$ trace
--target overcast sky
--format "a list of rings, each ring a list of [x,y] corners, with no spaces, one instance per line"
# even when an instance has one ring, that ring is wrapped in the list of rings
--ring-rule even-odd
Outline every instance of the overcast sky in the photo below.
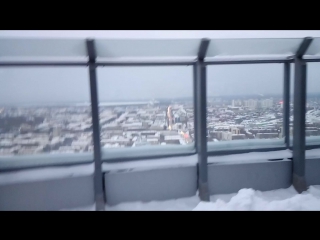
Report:
[[[37,67],[39,68],[0,68],[0,103],[43,102],[90,101],[88,72],[85,67],[61,68]],[[146,99],[172,97],[192,97],[192,67],[188,66],[174,67],[110,67],[98,68],[99,99],[105,101],[112,100]],[[259,94],[281,94],[283,90],[283,64],[259,64],[257,65],[244,65],[212,66],[208,67],[207,75],[208,83],[208,95]],[[291,38],[311,36],[320,38],[320,31],[0,31],[0,38],[11,37],[45,38],[49,37],[62,38],[85,38],[89,37],[96,38],[201,38],[205,37],[212,38]],[[308,91],[320,92],[320,63],[308,64]]]

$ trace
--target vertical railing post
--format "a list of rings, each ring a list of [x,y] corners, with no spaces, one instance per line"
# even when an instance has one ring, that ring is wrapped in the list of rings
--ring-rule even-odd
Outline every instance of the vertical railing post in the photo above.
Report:
[[[198,60],[196,63],[196,93],[197,113],[198,117],[197,122],[197,132],[198,136],[197,139],[198,165],[198,180],[199,196],[202,201],[210,201],[209,187],[208,182],[207,149],[207,101],[206,78],[206,65],[204,64],[204,60],[210,41],[207,39],[202,39],[198,54]]]
[[[94,155],[94,188],[96,211],[104,211],[105,207],[104,193],[103,188],[103,183],[101,155],[100,134],[99,112],[98,101],[97,81],[96,72],[96,64],[95,66],[96,55],[94,43],[94,40],[88,39],[87,42],[87,48],[89,59],[89,69],[90,87],[91,99],[92,119],[93,133]]]
[[[306,101],[306,63],[303,59],[304,54],[308,48],[313,38],[305,38],[299,48],[295,56],[294,64],[295,68],[294,93],[294,114],[293,137],[293,178],[292,180],[294,188],[300,193],[307,190],[307,184],[305,178],[305,123]]]
[[[283,131],[285,143],[285,144],[288,150],[290,146],[290,63],[284,63],[284,88],[283,111]]]

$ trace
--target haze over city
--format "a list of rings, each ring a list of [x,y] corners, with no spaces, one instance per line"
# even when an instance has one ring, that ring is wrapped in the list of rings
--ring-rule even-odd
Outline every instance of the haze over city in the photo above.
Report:
[[[45,103],[86,102],[90,100],[88,71],[85,67],[49,67],[26,68],[21,67],[19,68],[0,68],[0,103],[4,104],[25,103],[34,103],[41,102]],[[192,66],[181,66],[177,67],[110,67],[98,68],[97,72],[100,101],[112,101],[141,100],[163,98],[169,99],[182,98],[189,98],[193,96]],[[209,66],[207,72],[207,96],[229,96],[263,94],[263,95],[274,94],[282,94],[283,88],[283,64],[257,64],[241,66],[240,65],[218,66]],[[314,93],[320,92],[320,80],[319,82],[320,70],[316,63],[308,63],[308,77],[307,92]],[[291,88],[294,86],[292,80]]]

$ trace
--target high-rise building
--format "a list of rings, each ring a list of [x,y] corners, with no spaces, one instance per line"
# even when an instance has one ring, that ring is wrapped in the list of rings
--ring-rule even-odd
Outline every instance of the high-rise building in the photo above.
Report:
[[[253,99],[248,99],[250,100],[244,100],[244,107],[246,107],[252,110],[256,109],[258,105],[258,101]]]
[[[232,107],[238,107],[242,106],[242,101],[240,100],[232,100]]]
[[[271,108],[273,105],[273,99],[271,98],[269,99],[267,99],[261,100],[261,107],[264,108]]]

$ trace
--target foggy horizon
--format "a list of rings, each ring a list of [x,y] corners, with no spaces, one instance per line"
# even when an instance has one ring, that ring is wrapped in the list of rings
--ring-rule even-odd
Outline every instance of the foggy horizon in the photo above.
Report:
[[[92,105],[90,100],[86,101],[78,100],[73,100],[71,101],[64,101],[66,102],[59,101],[53,102],[55,101],[43,102],[26,102],[28,101],[20,102],[13,102],[7,103],[0,102],[0,107],[17,107],[21,106],[25,107],[27,106],[34,107],[38,106],[43,107],[47,106],[48,107],[60,106],[65,107],[75,104],[77,106],[81,107],[86,106],[80,104],[85,104]],[[108,100],[100,100],[99,103],[122,103],[129,102],[131,103],[136,102],[159,101],[173,101],[193,101],[193,97],[189,96],[190,97],[168,98],[154,98],[150,99],[146,98],[136,99],[130,99]],[[207,96],[208,100],[215,98],[227,98],[235,100],[243,99],[247,99],[266,98],[282,98],[284,94],[260,94],[262,95],[256,94],[244,94],[242,95],[225,95]],[[311,97],[315,97],[316,94],[320,99],[320,91],[318,92],[312,92],[308,94],[307,98]],[[293,101],[293,94],[290,94],[290,100]]]
[[[43,103],[90,102],[90,90],[88,69],[85,67],[42,67],[14,68],[0,68],[0,104]],[[173,67],[115,67],[97,68],[97,75],[98,93],[99,101],[106,102],[129,101],[136,101],[158,99],[168,99],[193,98],[193,70],[192,66],[175,66]],[[207,97],[223,96],[228,97],[228,96],[267,95],[283,95],[283,64],[254,64],[250,65],[220,65],[207,67]],[[317,81],[320,71],[316,63],[308,63],[308,72],[307,93],[317,94],[320,90],[320,81]],[[291,72],[291,94],[293,91],[293,76],[294,70],[292,65]]]

